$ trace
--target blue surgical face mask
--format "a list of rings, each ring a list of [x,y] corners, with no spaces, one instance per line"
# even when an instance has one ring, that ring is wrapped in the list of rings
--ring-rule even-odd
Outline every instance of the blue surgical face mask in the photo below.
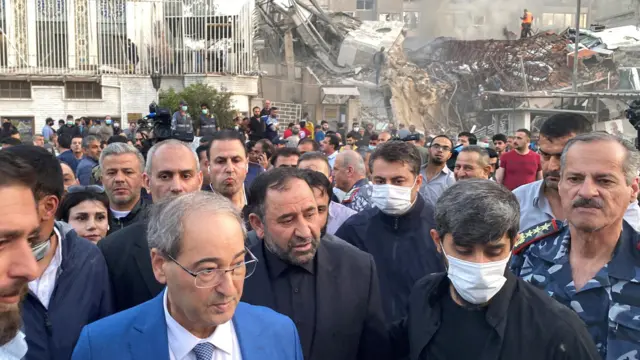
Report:
[[[370,145],[368,146],[370,150],[375,150],[376,148],[376,146],[374,145]]]
[[[183,106],[181,107],[182,111],[185,111],[186,112],[188,108],[187,106]]]
[[[106,121],[105,119],[105,123],[108,125],[111,125],[112,124],[112,120],[111,119],[107,119]]]
[[[67,120],[66,123],[67,125],[71,126],[75,125],[75,121],[73,120]]]

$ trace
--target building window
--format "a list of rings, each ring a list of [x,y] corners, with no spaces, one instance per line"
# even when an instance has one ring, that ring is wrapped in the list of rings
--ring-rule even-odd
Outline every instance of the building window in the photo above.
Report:
[[[403,17],[403,18],[405,25],[411,29],[416,29],[418,26],[420,13],[418,12],[404,12]]]
[[[96,2],[98,7],[98,19],[97,26],[99,37],[99,52],[100,64],[122,69],[126,69],[128,64],[135,65],[138,54],[131,54],[131,62],[128,55],[129,44],[126,35],[126,6],[124,0],[100,0]]]
[[[65,87],[65,99],[102,99],[102,88],[100,84],[96,82],[66,82]]]
[[[356,3],[356,9],[359,10],[373,10],[374,8],[374,1],[376,0],[357,0]]]
[[[21,99],[31,99],[31,89],[29,81],[0,81],[0,98]]]
[[[7,66],[7,39],[5,38],[4,29],[6,29],[5,0],[0,0],[0,66],[5,67]]]
[[[37,49],[37,58],[39,67],[56,68],[66,68],[68,63],[67,18],[66,4],[64,0],[37,0],[36,29]]]
[[[542,26],[547,27],[565,28],[568,27],[575,28],[575,15],[566,13],[542,13]],[[584,29],[587,25],[587,14],[581,14],[580,19],[580,27]]]

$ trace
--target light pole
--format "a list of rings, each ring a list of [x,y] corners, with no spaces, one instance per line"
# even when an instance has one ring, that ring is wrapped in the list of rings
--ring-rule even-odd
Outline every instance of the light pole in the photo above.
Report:
[[[155,100],[156,104],[159,104],[159,92],[161,85],[162,75],[159,71],[155,70],[150,76],[151,76],[152,84],[156,92]]]
[[[574,47],[573,75],[573,92],[575,93],[577,92],[578,78],[578,64],[580,37],[579,33],[580,29],[581,5],[581,0],[577,0],[576,23],[575,21],[576,27],[575,25],[576,33]]]

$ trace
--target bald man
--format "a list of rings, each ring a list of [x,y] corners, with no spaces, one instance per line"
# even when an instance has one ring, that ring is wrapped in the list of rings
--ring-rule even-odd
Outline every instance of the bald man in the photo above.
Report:
[[[344,150],[337,155],[333,170],[333,177],[337,188],[347,193],[341,203],[357,212],[370,208],[372,206],[370,198],[372,190],[366,177],[366,169],[364,160],[360,154],[352,150]]]

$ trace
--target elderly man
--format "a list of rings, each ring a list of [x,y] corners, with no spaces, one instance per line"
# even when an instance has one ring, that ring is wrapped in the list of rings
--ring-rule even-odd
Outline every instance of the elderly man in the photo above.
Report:
[[[31,249],[31,243],[39,238],[39,223],[36,203],[31,189],[35,186],[36,173],[29,165],[3,150],[0,154],[0,239],[3,245],[0,249],[0,301],[2,305],[0,309],[1,326],[0,337],[0,358],[8,360],[21,360],[27,352],[27,344],[25,340],[25,335],[21,332],[22,322],[20,312],[21,307],[20,302],[29,291],[28,283],[37,278],[39,272],[38,265]]]
[[[636,325],[640,316],[640,259],[637,255],[640,247],[640,237],[637,231],[624,220],[624,215],[630,203],[636,200],[638,193],[638,169],[640,165],[640,153],[627,141],[605,133],[587,133],[575,137],[568,141],[562,152],[558,187],[565,223],[549,220],[523,232],[514,249],[515,256],[512,263],[512,270],[526,281],[542,289],[559,302],[574,310],[585,323],[603,359],[633,359],[640,346],[640,337],[636,336]]]
[[[114,292],[115,307],[118,312],[135,306],[153,298],[163,289],[163,285],[156,281],[153,275],[147,243],[146,221],[143,220],[111,235],[99,242],[98,246],[102,251],[106,259]],[[149,151],[143,177],[144,184],[153,198],[154,203],[167,198],[200,190],[202,183],[202,177],[197,156],[189,145],[176,140],[165,140],[154,145]]]
[[[142,181],[142,174],[144,170],[145,163],[142,155],[134,146],[123,143],[112,143],[103,150],[100,157],[101,181],[109,198],[112,216],[110,219],[110,225],[109,234],[121,229],[134,223],[139,220],[146,205],[141,197]]]
[[[336,158],[333,168],[333,178],[336,188],[346,193],[342,202],[342,204],[357,212],[372,208],[370,188],[367,188],[368,182],[366,175],[366,168],[363,157],[353,150],[345,150],[340,152]],[[359,192],[363,186],[365,191]]]
[[[544,122],[540,130],[539,149],[543,174],[543,179],[517,188],[514,192],[520,203],[521,209],[520,225],[522,230],[537,226],[537,224],[553,219],[564,220],[565,215],[562,209],[561,201],[558,190],[558,185],[561,169],[560,165],[562,150],[570,139],[578,135],[589,132],[592,126],[588,119],[578,114],[558,114],[551,117]],[[640,208],[637,201],[633,201],[629,206],[625,214],[625,220],[637,230],[640,230]]]
[[[387,334],[382,313],[376,269],[371,256],[332,237],[321,237],[322,220],[318,218],[318,203],[307,178],[308,171],[290,168],[279,168],[260,174],[252,186],[251,195],[254,204],[249,217],[251,225],[263,241],[251,248],[259,262],[255,275],[246,282],[243,301],[271,308],[292,318],[297,326],[305,359],[316,360],[330,359],[335,360],[390,360]]]
[[[374,207],[363,211],[349,218],[338,230],[335,235],[362,250],[370,253],[375,259],[379,272],[385,312],[388,321],[395,321],[405,316],[410,292],[415,282],[426,275],[443,269],[443,264],[430,238],[429,231],[434,227],[433,206],[425,201],[419,192],[422,181],[420,173],[420,154],[414,145],[404,142],[391,141],[380,145],[373,153],[370,160],[373,184],[371,190]]]
[[[474,179],[489,179],[494,169],[490,162],[490,156],[487,150],[477,145],[471,145],[461,149],[458,154],[455,164],[454,171],[455,180]]]
[[[332,180],[330,173],[330,167],[326,156],[319,152],[310,152],[302,155],[298,162],[298,167],[301,169],[307,169],[319,172],[325,176],[330,184]],[[357,213],[355,211],[341,204],[334,201],[330,201],[327,209],[328,217],[328,222],[326,232],[333,235],[348,218]],[[333,193],[332,189],[328,189],[324,192],[329,196],[329,199],[333,198],[332,193]]]
[[[149,218],[148,231],[148,246],[151,250],[151,261],[156,281],[166,285],[166,289],[153,299],[139,306],[90,325],[84,329],[73,355],[73,360],[145,360],[194,359],[198,360],[223,359],[265,359],[302,360],[299,340],[295,326],[291,320],[268,309],[253,306],[240,302],[245,279],[252,275],[256,266],[256,260],[244,246],[245,229],[240,215],[233,204],[220,195],[204,192],[194,193],[170,198],[155,206]]]
[[[505,270],[511,257],[511,251],[518,238],[519,220],[519,205],[513,194],[493,181],[475,179],[458,183],[447,189],[438,200],[436,206],[436,226],[431,231],[431,236],[438,251],[445,255],[447,271],[426,276],[417,283],[411,294],[408,318],[393,332],[398,355],[411,355],[411,359],[518,359],[527,360],[550,359],[600,359],[597,351],[580,319],[568,309],[564,309],[544,293]],[[526,333],[527,342],[520,341]],[[464,338],[464,346],[457,345]]]
[[[210,190],[222,195],[234,203],[240,211],[247,205],[247,197],[244,184],[248,169],[248,162],[247,151],[241,138],[236,131],[229,130],[222,130],[214,134],[210,143],[208,153],[210,180]]]

